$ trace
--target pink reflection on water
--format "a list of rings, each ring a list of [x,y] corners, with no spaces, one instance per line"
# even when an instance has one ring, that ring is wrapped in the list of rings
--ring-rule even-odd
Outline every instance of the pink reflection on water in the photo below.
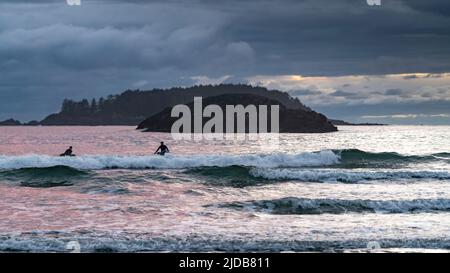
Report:
[[[198,141],[193,139],[183,140],[174,139],[170,133],[144,133],[137,130],[131,126],[42,126],[34,127],[15,126],[11,127],[0,127],[0,155],[24,155],[28,154],[51,155],[58,155],[64,152],[69,146],[73,146],[74,154],[80,155],[152,155],[162,141],[166,142],[173,154],[197,154],[255,152],[259,151],[263,148],[270,146],[266,141],[260,141],[246,142],[246,146],[232,140],[216,140],[206,139]],[[272,151],[278,148],[273,146]]]
[[[170,227],[177,223],[182,223],[195,209],[194,203],[198,203],[193,196],[183,194],[189,186],[164,184],[155,182],[144,186],[130,185],[130,190],[137,193],[132,195],[119,195],[81,193],[69,188],[34,188],[0,185],[0,220],[0,233],[42,231],[101,230],[118,231],[129,230],[154,234],[162,234]]]
[[[144,134],[138,131],[137,132],[134,127],[126,126],[85,127],[81,126],[63,127],[56,126],[54,127],[2,127],[0,137],[0,154],[20,155],[23,154],[36,154],[57,155],[63,152],[69,146],[74,146],[74,153],[81,154],[147,154],[152,153],[159,143],[159,141],[167,138],[166,134]]]

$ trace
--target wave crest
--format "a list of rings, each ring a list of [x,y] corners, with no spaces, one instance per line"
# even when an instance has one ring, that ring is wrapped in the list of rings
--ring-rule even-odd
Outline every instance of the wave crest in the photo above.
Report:
[[[266,154],[248,154],[232,155],[228,154],[198,155],[184,155],[148,156],[91,155],[72,157],[59,157],[43,155],[30,155],[12,156],[0,155],[0,169],[45,168],[57,166],[64,166],[82,170],[93,170],[117,168],[124,169],[146,169],[150,168],[159,169],[178,169],[204,167],[227,167],[234,166],[267,168],[300,167],[315,167],[335,165],[345,168],[388,167],[416,162],[441,161],[450,162],[447,152],[433,155],[418,156],[414,155],[404,155],[386,152],[378,153],[367,152],[355,149],[346,149],[344,150],[325,150],[317,152],[307,152],[295,154],[282,153]]]
[[[308,182],[334,182],[355,183],[363,181],[382,180],[397,180],[420,179],[427,179],[450,180],[450,172],[444,171],[410,171],[406,170],[400,171],[358,171],[338,169],[272,169],[254,168],[249,171],[251,176],[273,180],[296,180]]]
[[[179,169],[201,167],[219,167],[238,166],[261,167],[269,168],[286,167],[320,166],[338,164],[339,162],[339,156],[333,152],[328,150],[319,152],[295,154],[255,154],[233,155],[194,155],[176,156],[172,155],[160,156],[119,156],[97,155],[70,157],[60,157],[37,155],[15,156],[0,156],[0,169],[46,168],[57,166],[65,166],[82,170],[93,170],[117,168],[124,169]]]
[[[87,175],[88,173],[84,171],[65,166],[51,166],[53,167],[39,168],[27,168],[8,170],[0,171],[0,178],[6,179],[8,181],[19,182],[21,186],[30,187],[39,187],[44,188],[64,186],[70,186],[74,184],[78,179],[81,179]]]
[[[238,202],[223,204],[220,206],[228,208],[241,209],[252,211],[259,211],[274,214],[339,214],[352,212],[355,213],[408,213],[438,211],[450,211],[450,199],[427,199],[405,200],[351,200],[329,199],[308,199],[302,198],[288,197],[286,198],[271,200],[263,200],[244,202]]]

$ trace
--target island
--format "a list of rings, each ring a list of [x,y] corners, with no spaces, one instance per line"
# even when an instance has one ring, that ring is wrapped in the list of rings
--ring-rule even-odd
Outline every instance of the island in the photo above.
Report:
[[[4,121],[5,125],[23,125],[34,126],[38,125],[51,126],[80,126],[119,125],[136,126],[143,131],[164,132],[169,132],[174,121],[170,116],[170,110],[173,106],[183,104],[187,105],[192,103],[194,97],[202,97],[206,104],[215,104],[223,107],[227,105],[280,105],[280,132],[299,133],[315,133],[334,132],[338,129],[322,114],[316,112],[302,103],[298,98],[291,97],[288,93],[277,90],[269,90],[263,87],[240,84],[221,84],[219,85],[203,85],[188,87],[175,87],[168,89],[154,89],[146,91],[136,90],[127,90],[117,95],[110,95],[106,97],[87,99],[76,101],[69,99],[63,100],[60,112],[49,115],[41,121],[33,121],[23,124],[15,120]]]
[[[226,105],[241,105],[245,107],[249,105],[264,105],[268,106],[275,105],[279,106],[279,133],[324,133],[337,131],[337,128],[324,115],[302,107],[296,108],[289,108],[276,100],[252,94],[225,94],[220,96],[210,97],[203,100],[203,105],[215,105],[219,106],[223,113],[226,113]],[[147,132],[171,132],[172,126],[179,118],[171,116],[172,108],[168,107],[162,111],[148,118],[139,124],[137,129]],[[194,101],[187,104],[190,110],[191,128],[190,132],[194,132]],[[268,114],[267,124],[268,132],[272,132],[270,127],[271,121],[270,114]],[[211,118],[207,117],[203,117],[202,122],[202,128]],[[248,119],[250,118],[246,115],[246,123],[245,132],[249,132]],[[226,114],[222,114],[222,124],[226,125]],[[235,116],[234,127],[234,132],[237,132],[236,118]],[[260,132],[259,123],[257,131]],[[217,133],[215,130],[213,133]]]
[[[0,126],[19,126],[23,124],[19,121],[11,118],[12,119],[3,120],[5,121],[0,121]]]
[[[342,126],[386,126],[389,124],[371,123],[353,123],[342,120],[330,119],[330,121],[333,125]]]
[[[191,102],[195,96],[200,96],[204,98],[216,96],[224,94],[252,94],[276,100],[291,109],[299,109],[310,110],[296,98],[292,98],[288,93],[276,90],[268,90],[263,87],[254,87],[249,85],[233,84],[222,84],[220,85],[203,85],[184,88],[178,87],[167,89],[155,89],[147,91],[135,90],[128,90],[118,95],[110,95],[105,98],[76,101],[66,99],[62,104],[60,112],[48,116],[39,123],[43,125],[137,125],[144,120],[162,111],[167,108],[179,104],[185,104]]]

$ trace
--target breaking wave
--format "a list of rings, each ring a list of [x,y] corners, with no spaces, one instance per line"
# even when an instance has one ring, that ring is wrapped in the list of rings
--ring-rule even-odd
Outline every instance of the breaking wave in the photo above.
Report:
[[[446,212],[450,211],[450,199],[427,199],[405,200],[351,200],[329,199],[308,199],[302,198],[288,197],[286,198],[271,200],[263,200],[244,202],[237,202],[224,204],[220,205],[227,208],[240,209],[265,212],[273,214],[339,214],[352,212],[353,213],[419,213],[437,211],[442,211]]]
[[[342,150],[333,150],[333,152],[339,156],[341,164],[345,167],[355,168],[360,167],[386,167],[401,166],[406,165],[410,163],[420,163],[429,162],[442,161],[450,163],[450,157],[447,157],[448,153],[443,153],[427,155],[404,155],[394,152],[381,152],[377,153],[373,152],[368,152],[356,149],[346,149]]]
[[[79,170],[65,166],[52,166],[54,167],[38,168],[27,168],[7,170],[0,171],[0,177],[9,181],[15,182],[19,182],[20,186],[31,187],[35,187],[46,188],[64,186],[70,186],[74,184],[78,179],[81,179],[87,175],[87,172]]]
[[[358,171],[341,169],[270,169],[254,168],[249,171],[251,176],[273,180],[296,180],[308,182],[335,182],[354,183],[363,181],[382,180],[398,180],[421,179],[427,179],[450,180],[450,172],[444,171],[411,171],[407,170],[371,171],[366,170],[362,171]]]
[[[37,155],[15,156],[0,156],[0,169],[46,168],[57,166],[65,166],[81,170],[93,170],[119,168],[120,169],[178,169],[202,167],[219,167],[238,166],[261,167],[271,168],[282,167],[320,166],[338,164],[339,162],[339,156],[330,150],[312,153],[290,154],[255,154],[233,155],[190,155],[180,156],[176,155],[156,156],[120,156],[98,155],[71,157],[60,157]]]
[[[0,169],[45,168],[59,166],[65,166],[80,170],[121,169],[179,169],[205,167],[226,167],[235,166],[269,168],[280,168],[317,167],[334,165],[345,168],[366,167],[378,167],[387,166],[391,167],[396,164],[407,164],[413,162],[441,161],[450,162],[449,154],[445,153],[421,156],[413,155],[404,155],[386,152],[380,153],[374,153],[353,149],[344,150],[325,150],[317,152],[308,152],[296,154],[280,153],[271,154],[209,155],[178,155],[154,156],[128,156],[106,155],[91,155],[72,157],[59,157],[44,155],[28,155],[14,156],[0,155]]]

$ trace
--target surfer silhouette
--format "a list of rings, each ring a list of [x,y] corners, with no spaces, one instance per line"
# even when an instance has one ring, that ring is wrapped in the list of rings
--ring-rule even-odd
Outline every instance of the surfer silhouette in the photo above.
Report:
[[[154,154],[156,154],[164,156],[165,154],[166,153],[170,152],[168,148],[164,143],[165,142],[161,142],[161,144],[158,148]]]
[[[59,156],[74,156],[72,149],[72,146],[70,146],[64,153]]]

